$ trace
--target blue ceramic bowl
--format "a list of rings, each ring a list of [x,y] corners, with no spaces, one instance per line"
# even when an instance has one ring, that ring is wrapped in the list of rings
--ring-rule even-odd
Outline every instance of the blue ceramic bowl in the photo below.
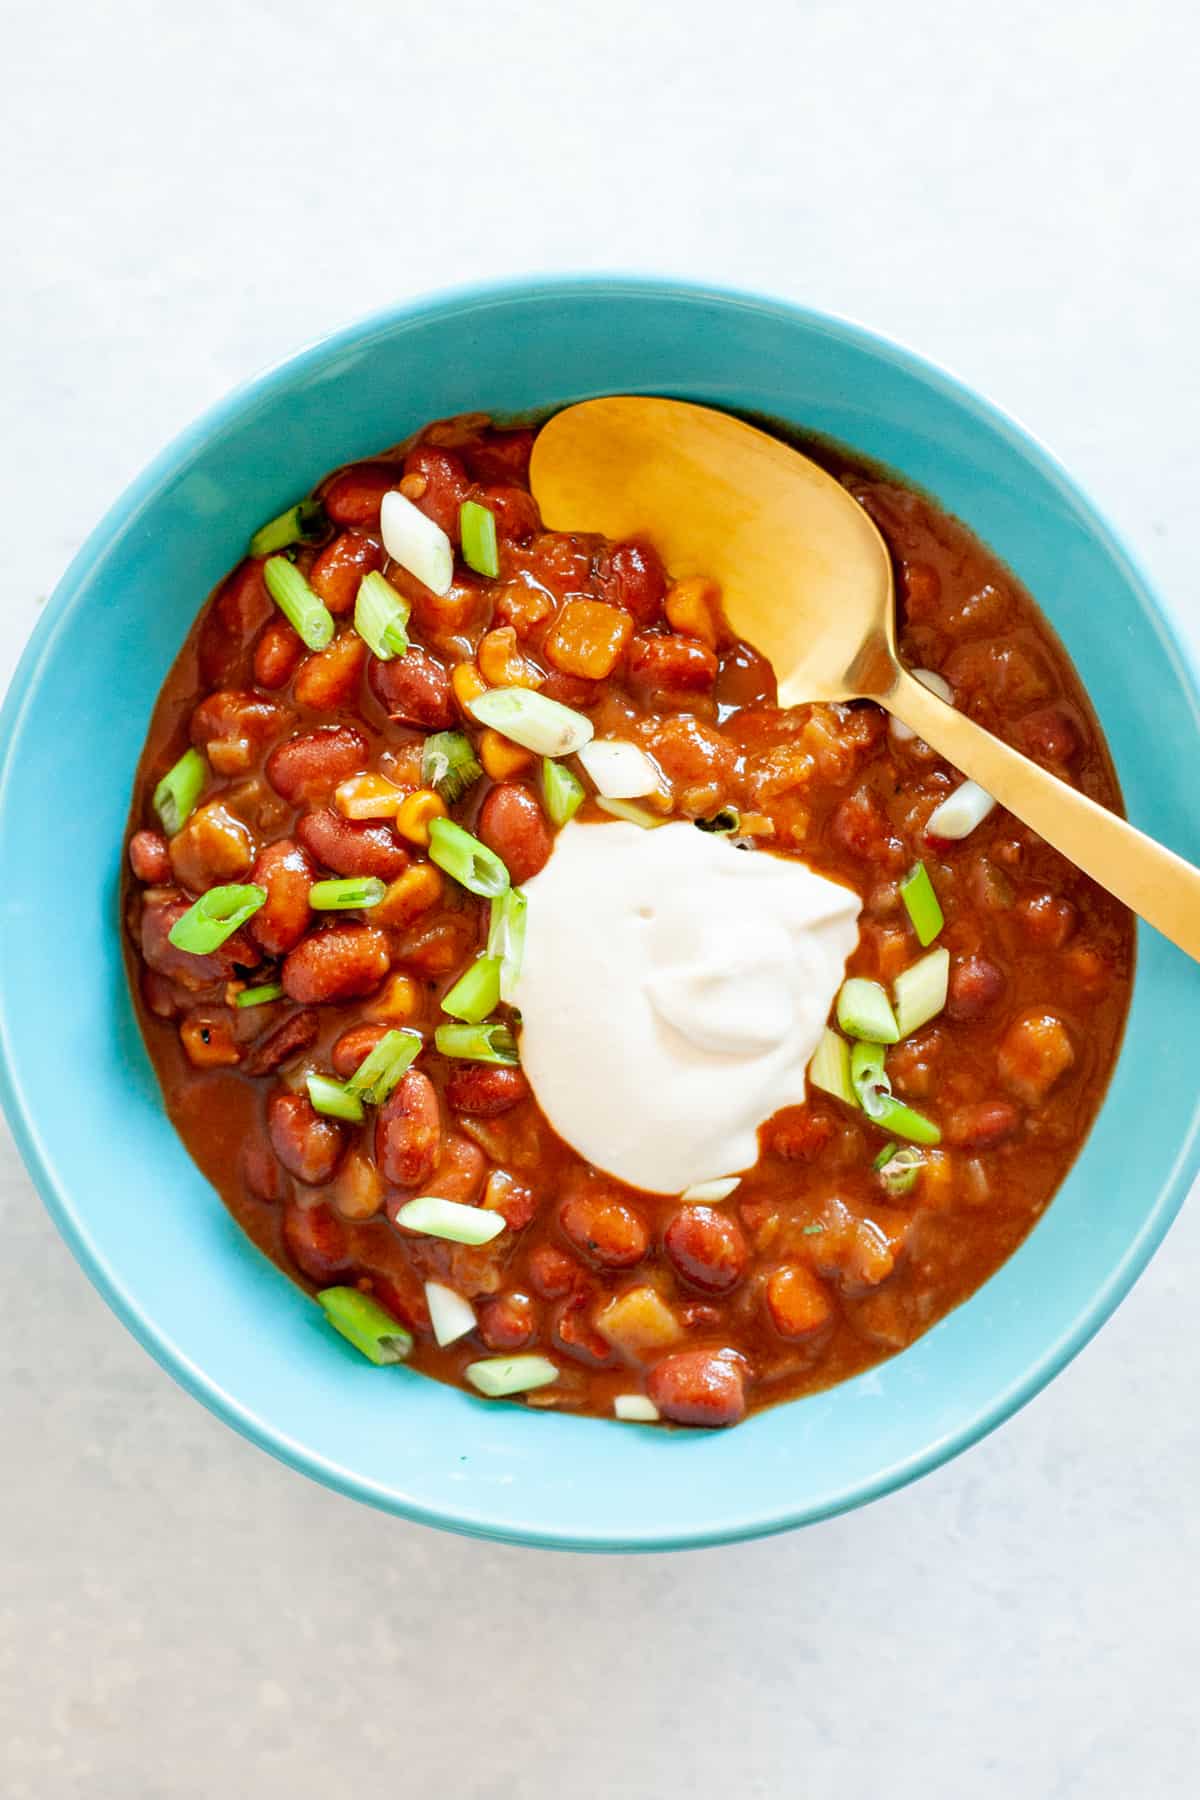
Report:
[[[1200,757],[1196,679],[1160,605],[1118,541],[1061,468],[1011,422],[940,371],[863,330],[783,304],[667,281],[592,278],[532,280],[409,304],[344,331],[243,388],[182,435],[109,512],[65,576],[29,646],[3,710],[0,785],[0,996],[4,1105],[26,1162],[59,1227],[89,1276],[135,1335],[187,1389],[256,1443],[331,1487],[408,1517],[484,1536],[573,1548],[658,1549],[750,1537],[832,1515],[910,1481],[988,1432],[1051,1378],[1113,1311],[1161,1239],[1197,1167],[1197,1104],[1189,1027],[1200,1001],[1200,969],[1144,928],[1130,1023],[1111,1091],[1080,1161],[1031,1238],[986,1286],[903,1355],[827,1393],[770,1410],[728,1434],[656,1432],[485,1402],[401,1370],[375,1371],[327,1329],[317,1308],[242,1238],[168,1124],[125,989],[117,913],[120,848],[133,775],[154,697],[204,595],[242,553],[249,533],[333,466],[398,440],[431,417],[480,408],[510,414],[609,391],[656,391],[784,418],[896,467],[972,525],[1029,586],[1067,643],[1107,730],[1133,819],[1188,857],[1200,860],[1194,773]]]

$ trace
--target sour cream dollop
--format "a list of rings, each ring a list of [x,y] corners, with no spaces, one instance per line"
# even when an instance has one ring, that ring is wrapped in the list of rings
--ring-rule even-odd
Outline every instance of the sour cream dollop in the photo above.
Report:
[[[751,1167],[758,1155],[757,1127],[781,1107],[804,1100],[806,1071],[858,937],[859,897],[794,860],[738,849],[726,840],[677,821],[653,830],[627,824],[565,826],[545,869],[528,883],[527,941],[514,1000],[522,1015],[520,1059],[542,1109],[559,1135],[595,1166],[636,1187],[668,1194]]]

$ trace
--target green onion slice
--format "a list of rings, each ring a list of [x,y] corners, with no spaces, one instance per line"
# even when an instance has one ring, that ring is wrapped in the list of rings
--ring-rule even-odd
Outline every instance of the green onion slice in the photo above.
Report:
[[[507,1004],[513,1003],[523,960],[526,934],[527,898],[520,888],[511,888],[492,900],[487,952],[488,958],[499,958],[499,997]]]
[[[435,1029],[435,1044],[438,1051],[449,1057],[504,1066],[518,1066],[519,1060],[515,1041],[509,1028],[500,1021],[486,1023],[441,1024]]]
[[[808,1074],[812,1085],[841,1100],[849,1106],[858,1107],[858,1102],[850,1079],[850,1052],[846,1041],[830,1028],[826,1028],[809,1065]]]
[[[436,1342],[441,1347],[446,1347],[472,1332],[477,1324],[477,1316],[470,1302],[453,1289],[433,1281],[425,1281],[424,1293]]]
[[[580,779],[564,764],[546,756],[542,764],[542,786],[546,810],[552,824],[557,828],[564,826],[578,811],[586,796],[586,791]]]
[[[478,1246],[489,1242],[505,1229],[506,1221],[501,1213],[484,1208],[451,1201],[438,1196],[419,1196],[401,1206],[395,1214],[395,1223],[415,1232],[466,1245]]]
[[[600,809],[614,817],[645,829],[653,829],[662,826],[667,820],[634,803],[597,794],[594,802]]]
[[[852,1048],[850,1058],[850,1075],[851,1085],[860,1105],[870,1118],[879,1120],[881,1103],[891,1095],[890,1081],[885,1070],[885,1049],[878,1043],[856,1042]]]
[[[378,877],[324,879],[311,885],[308,896],[310,906],[317,910],[334,910],[367,909],[378,904],[386,894],[386,884]]]
[[[372,1105],[382,1104],[409,1068],[422,1048],[423,1040],[419,1033],[405,1028],[389,1030],[371,1050],[345,1084],[346,1091]]]
[[[741,822],[740,811],[727,805],[708,818],[698,818],[692,821],[698,829],[707,833],[723,835],[736,835],[740,830]]]
[[[238,1008],[251,1008],[278,1000],[283,994],[282,985],[277,982],[244,989],[236,995],[235,1004]]]
[[[886,1192],[895,1197],[902,1197],[912,1191],[924,1162],[924,1158],[919,1150],[910,1146],[901,1147],[893,1143],[889,1145],[882,1159],[877,1158],[875,1165]]]
[[[309,649],[317,651],[328,647],[334,635],[333,617],[300,571],[284,556],[276,554],[268,558],[263,565],[263,575],[269,594]]]
[[[189,748],[156,785],[153,796],[153,805],[168,836],[174,836],[183,826],[193,811],[208,779],[208,767],[204,757],[196,748]]]
[[[405,654],[409,648],[407,629],[411,606],[379,572],[373,571],[363,577],[357,593],[354,616],[354,630],[367,644],[378,660],[387,661]]]
[[[318,541],[330,527],[322,502],[310,498],[301,501],[259,528],[250,539],[249,555],[254,558],[265,558],[294,544]]]
[[[839,1026],[848,1036],[881,1044],[891,1044],[898,1041],[900,1035],[894,1013],[884,988],[875,981],[854,977],[845,981],[838,996],[836,1012]]]
[[[430,825],[429,855],[431,860],[469,891],[485,898],[493,898],[510,888],[510,878],[506,867],[497,855],[455,822],[444,818],[435,818]]]
[[[658,1408],[646,1395],[635,1393],[616,1395],[613,1401],[613,1409],[616,1419],[628,1422],[652,1423],[658,1421],[661,1416]]]
[[[209,954],[221,945],[261,908],[267,897],[266,890],[260,886],[231,884],[214,887],[203,895],[175,922],[169,933],[169,941],[175,948],[198,955]]]
[[[489,509],[476,501],[469,500],[462,503],[460,510],[460,532],[463,559],[472,570],[490,578],[499,576],[499,561],[495,517]]]
[[[944,916],[926,865],[919,860],[909,871],[899,884],[899,892],[921,947],[928,947],[936,938],[944,926]]]
[[[315,1111],[331,1117],[356,1123],[362,1121],[364,1116],[362,1103],[356,1094],[352,1093],[342,1084],[328,1077],[315,1073],[309,1073],[306,1078],[309,1099]]]
[[[924,1116],[895,1099],[890,1093],[879,1095],[876,1103],[878,1110],[871,1115],[881,1129],[898,1137],[925,1145],[935,1145],[941,1142],[941,1133],[939,1127]]]
[[[481,776],[483,772],[470,739],[462,732],[447,731],[434,734],[426,738],[422,753],[421,776],[424,785],[434,789],[448,806],[453,805]]]
[[[443,997],[441,1003],[442,1009],[458,1019],[474,1024],[481,1022],[493,1012],[500,999],[500,982],[501,962],[498,956],[483,955],[475,961]]]
[[[947,1001],[950,959],[948,950],[943,947],[934,950],[897,976],[893,984],[897,1022],[901,1037],[906,1038],[942,1011]]]
[[[374,1299],[352,1287],[340,1286],[324,1290],[317,1295],[317,1300],[334,1328],[376,1365],[381,1366],[403,1362],[413,1349],[413,1336]]]
[[[594,730],[591,721],[582,714],[534,690],[516,687],[492,688],[469,702],[468,709],[475,719],[537,754],[548,757],[561,757],[575,753],[593,738]]]
[[[530,1354],[487,1358],[468,1364],[464,1372],[467,1380],[482,1394],[490,1398],[501,1398],[543,1387],[557,1381],[559,1372],[555,1364],[542,1355]]]

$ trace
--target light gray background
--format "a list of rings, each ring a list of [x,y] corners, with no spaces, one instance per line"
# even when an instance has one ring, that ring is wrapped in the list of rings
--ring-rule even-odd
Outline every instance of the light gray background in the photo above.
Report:
[[[158,446],[236,380],[359,312],[438,284],[539,267],[659,267],[773,289],[866,320],[934,355],[1007,404],[1060,452],[1124,530],[1192,629],[1197,481],[1195,80],[1200,31],[1185,0],[1023,0],[1011,5],[610,0],[608,4],[384,0],[114,0],[102,7],[5,0],[0,118],[2,483],[6,511],[2,673],[83,534]],[[7,1799],[199,1800],[418,1793],[495,1800],[573,1796],[1042,1797],[1177,1797],[1196,1793],[1200,1430],[1196,1417],[1200,1211],[1186,1212],[1137,1291],[1080,1361],[999,1435],[917,1486],[861,1514],[786,1539],[672,1558],[592,1560],[462,1542],[364,1511],[275,1466],[184,1397],[109,1316],[59,1243],[6,1139],[0,1151],[0,1793]]]

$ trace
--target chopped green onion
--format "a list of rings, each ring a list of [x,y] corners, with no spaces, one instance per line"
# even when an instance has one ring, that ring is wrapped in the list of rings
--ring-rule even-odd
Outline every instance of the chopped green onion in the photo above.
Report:
[[[486,1023],[442,1024],[435,1029],[435,1044],[438,1051],[450,1057],[505,1066],[517,1066],[519,1062],[515,1041],[509,1028],[500,1022]]]
[[[894,1197],[901,1197],[912,1191],[924,1162],[921,1151],[908,1146],[903,1148],[891,1143],[884,1160],[876,1159],[875,1167],[887,1192]]]
[[[413,1349],[413,1336],[374,1299],[355,1288],[341,1286],[327,1289],[317,1294],[317,1300],[334,1328],[374,1363],[379,1366],[403,1362]]]
[[[942,1011],[947,1001],[950,959],[948,950],[943,947],[932,951],[896,977],[893,984],[897,1021],[901,1037],[907,1037]]]
[[[740,811],[732,807],[722,807],[719,811],[705,819],[696,818],[693,822],[696,827],[704,832],[723,835],[735,835],[740,831],[741,821]]]
[[[850,1078],[852,1087],[862,1108],[871,1119],[879,1119],[881,1102],[890,1096],[891,1090],[885,1067],[885,1051],[883,1046],[876,1043],[856,1042],[852,1048],[850,1058]]]
[[[659,816],[633,803],[598,794],[594,796],[596,805],[602,810],[614,817],[645,829],[658,828],[667,822],[665,818]]]
[[[822,1224],[816,1223],[811,1223],[803,1228],[802,1235],[807,1236],[813,1236],[822,1234],[825,1228]]]
[[[381,507],[381,533],[388,555],[412,574],[435,594],[445,595],[453,584],[453,547],[445,531],[397,490],[393,489],[384,494]]]
[[[877,1110],[870,1115],[883,1130],[902,1138],[926,1145],[937,1145],[941,1140],[941,1132],[936,1124],[894,1098],[889,1092],[878,1096],[876,1103]]]
[[[470,739],[462,732],[446,731],[431,735],[425,741],[422,753],[421,776],[423,785],[434,789],[448,806],[453,805],[481,776],[483,772]]]
[[[476,1314],[469,1301],[454,1290],[440,1283],[428,1280],[424,1285],[424,1292],[434,1336],[439,1347],[447,1347],[475,1329],[477,1322]]]
[[[856,977],[845,980],[838,996],[836,1013],[839,1026],[849,1036],[875,1043],[888,1044],[897,1042],[900,1035],[892,1008],[885,991],[878,982]]]
[[[321,538],[327,529],[329,522],[322,503],[310,498],[301,501],[259,528],[250,539],[249,555],[254,558],[265,558],[294,544],[312,542]]]
[[[460,532],[463,559],[472,570],[490,578],[496,578],[500,574],[495,517],[489,509],[476,501],[469,500],[462,503],[460,510]]]
[[[657,1422],[661,1416],[658,1408],[645,1394],[618,1394],[613,1401],[614,1416],[621,1421],[646,1423]]]
[[[511,888],[492,900],[487,952],[489,958],[500,958],[499,997],[506,1003],[512,1005],[523,961],[526,931],[527,898],[520,888]]]
[[[575,774],[564,764],[546,756],[542,764],[542,777],[543,795],[548,816],[556,829],[564,826],[578,811],[586,796],[586,790]]]
[[[900,1147],[894,1142],[888,1141],[872,1163],[873,1170],[880,1172]]]
[[[560,757],[575,753],[593,738],[594,730],[591,721],[582,714],[534,690],[516,687],[492,688],[470,701],[467,709],[478,722],[495,730],[536,754],[551,757]]]
[[[171,946],[189,953],[204,955],[213,952],[240,928],[267,901],[266,889],[256,885],[229,884],[212,888],[199,898],[173,925],[168,935]]]
[[[359,1098],[339,1082],[316,1073],[309,1073],[306,1078],[309,1099],[315,1111],[331,1117],[352,1122],[361,1122],[364,1116],[362,1104]]]
[[[310,885],[308,898],[310,906],[317,910],[335,910],[366,909],[377,905],[386,894],[386,885],[381,879],[372,877],[325,879]]]
[[[530,1353],[524,1355],[491,1357],[468,1364],[464,1372],[467,1380],[482,1394],[491,1398],[501,1398],[549,1385],[558,1379],[559,1372],[555,1364],[543,1356]]]
[[[168,836],[173,836],[179,832],[193,811],[207,781],[208,767],[204,757],[196,748],[189,748],[156,785],[153,796],[153,805]]]
[[[441,1003],[442,1009],[459,1019],[474,1024],[481,1022],[493,1012],[500,999],[500,958],[484,954],[476,960],[443,997]]]
[[[405,654],[409,647],[407,625],[410,613],[410,605],[377,570],[366,574],[360,583],[355,604],[354,627],[359,637],[365,641],[377,659],[387,661]]]
[[[278,1000],[284,994],[281,983],[272,983],[244,989],[236,995],[235,1003],[238,1008],[251,1008]]]
[[[729,1197],[740,1185],[741,1177],[736,1176],[715,1179],[691,1185],[680,1194],[681,1201],[691,1204],[704,1203],[718,1203]]]
[[[850,1052],[845,1040],[830,1028],[826,1028],[809,1065],[808,1076],[813,1085],[855,1108],[859,1105],[850,1080]]]
[[[346,1091],[373,1105],[382,1105],[424,1046],[420,1033],[405,1028],[389,1030],[371,1050],[345,1084]]]
[[[429,855],[431,860],[471,892],[486,898],[493,898],[509,889],[510,879],[506,866],[496,854],[455,822],[445,818],[434,818],[430,825]]]
[[[632,800],[661,791],[662,781],[657,767],[639,746],[627,740],[613,739],[594,739],[578,750],[578,758],[599,794],[611,799]]]
[[[328,647],[334,635],[333,617],[300,571],[286,557],[277,554],[268,558],[263,565],[263,575],[269,594],[309,649],[317,651]]]
[[[899,892],[921,947],[929,947],[945,925],[944,915],[925,863],[918,861],[899,884]]]
[[[506,1221],[501,1213],[478,1206],[469,1205],[436,1196],[419,1196],[402,1205],[395,1214],[395,1223],[418,1233],[465,1245],[478,1246],[489,1242],[505,1229]]]
[[[970,779],[964,781],[935,810],[926,822],[925,831],[929,837],[952,841],[960,840],[968,836],[994,809],[996,802],[986,791]]]

